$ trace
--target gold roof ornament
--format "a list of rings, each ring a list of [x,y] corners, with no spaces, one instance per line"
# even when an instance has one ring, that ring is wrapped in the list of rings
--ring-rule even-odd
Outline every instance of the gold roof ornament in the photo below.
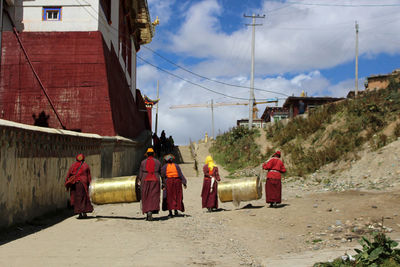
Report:
[[[155,32],[155,26],[159,24],[159,21],[158,16],[154,22],[151,22],[148,5],[146,0],[141,0],[139,1],[138,2],[138,9],[136,17],[136,25],[138,26],[139,30],[140,41],[139,42],[140,45],[147,44],[151,42]]]
[[[159,25],[159,19],[157,15],[156,18],[154,21],[153,23],[152,21],[152,25],[155,26]]]

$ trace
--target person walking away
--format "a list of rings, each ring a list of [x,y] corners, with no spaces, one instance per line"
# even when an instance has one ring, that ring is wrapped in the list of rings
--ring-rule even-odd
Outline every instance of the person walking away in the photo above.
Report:
[[[166,163],[161,169],[161,177],[163,178],[166,195],[166,200],[167,208],[169,211],[169,217],[171,218],[173,217],[172,210],[174,210],[174,215],[177,216],[179,211],[184,212],[183,194],[182,185],[186,189],[187,185],[187,181],[182,172],[178,164],[173,163],[174,157],[172,154],[169,154],[164,157]]]
[[[206,208],[210,212],[218,208],[218,181],[220,181],[219,173],[218,168],[215,164],[211,156],[210,155],[206,157],[205,164],[203,168],[204,177],[202,190],[201,194],[202,200],[202,208]]]
[[[282,187],[281,180],[281,173],[285,173],[286,171],[285,167],[281,159],[281,151],[276,151],[269,160],[262,165],[263,169],[268,170],[267,176],[267,180],[265,185],[266,199],[266,203],[269,203],[271,207],[277,208],[277,204],[281,204]]]
[[[65,184],[66,188],[70,191],[70,203],[74,210],[74,214],[79,214],[78,219],[87,218],[87,213],[93,212],[93,207],[91,204],[88,189],[91,182],[91,176],[90,169],[89,165],[85,162],[85,158],[83,154],[78,154],[76,157],[76,162],[71,165],[68,171],[67,175],[65,179]]]
[[[305,104],[301,99],[299,102],[299,110],[298,114],[300,115],[305,113]]]
[[[160,137],[161,151],[164,153],[166,153],[166,149],[167,141],[166,135],[164,130],[162,130]]]
[[[153,145],[154,149],[156,155],[160,155],[161,149],[161,142],[159,137],[158,137],[156,133],[154,133],[152,137],[153,141]]]
[[[168,140],[168,144],[170,153],[173,153],[174,151],[174,146],[175,148],[174,141],[174,140],[172,136],[169,136]]]
[[[148,157],[141,162],[139,172],[138,183],[141,188],[141,195],[142,213],[146,215],[146,221],[152,221],[153,219],[152,214],[158,214],[160,207],[160,174],[161,164],[154,156],[154,152],[153,148],[148,148],[145,155]]]

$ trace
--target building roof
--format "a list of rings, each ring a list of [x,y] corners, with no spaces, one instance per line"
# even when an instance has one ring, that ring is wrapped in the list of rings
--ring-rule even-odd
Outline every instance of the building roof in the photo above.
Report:
[[[287,108],[279,107],[274,106],[276,107],[267,106],[264,111],[261,117],[262,121],[263,119],[264,121],[267,116],[267,114],[269,111],[273,111],[275,115],[285,115],[289,113],[288,109]]]
[[[151,21],[147,0],[139,0],[138,3],[138,8],[136,16],[135,21],[136,26],[139,28],[139,39],[140,37],[139,44],[141,45],[146,44],[151,42],[154,35],[154,26],[158,24],[158,20],[156,20],[153,24]],[[130,0],[130,5],[133,5],[134,0]]]
[[[398,69],[396,69],[390,73],[386,74],[382,74],[372,75],[366,78],[369,79],[380,78],[384,78],[390,76],[400,75],[400,68]]]
[[[338,101],[343,99],[345,98],[326,97],[299,97],[291,96],[287,98],[283,105],[283,108],[289,108],[291,104],[299,102],[301,100],[305,103],[312,104],[316,104],[321,103],[321,104],[329,102],[333,102]]]

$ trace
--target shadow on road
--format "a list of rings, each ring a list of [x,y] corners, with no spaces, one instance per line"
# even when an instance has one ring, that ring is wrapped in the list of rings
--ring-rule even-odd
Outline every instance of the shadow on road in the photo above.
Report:
[[[0,229],[0,246],[12,241],[19,239],[47,228],[59,223],[68,218],[74,216],[73,210],[69,209],[64,209],[49,213],[38,217],[28,222],[21,224],[17,224],[8,228]]]
[[[263,205],[258,206],[254,206],[251,204],[247,204],[247,205],[241,208],[242,209],[257,209],[262,208],[265,206]]]
[[[99,219],[97,220],[106,219],[115,219],[132,220],[143,220],[146,218],[144,217],[136,217],[118,216],[105,216],[101,215],[93,216],[88,215],[88,217],[81,220],[86,220]]]
[[[207,211],[207,213],[212,213],[226,211],[228,210],[221,208],[217,208],[219,209],[213,209],[211,212]]]
[[[271,208],[282,208],[288,206],[290,206],[290,204],[284,204],[280,203],[282,204],[278,204],[274,207],[268,207]]]
[[[93,216],[88,215],[88,217],[81,220],[91,220],[95,219],[99,220],[108,219],[115,219],[132,220],[136,220],[140,221],[141,220],[145,220],[145,216],[141,217],[136,217],[118,216],[105,216],[101,215]],[[168,215],[164,216],[153,216],[153,221],[164,221],[170,219],[172,219],[178,217],[191,217],[191,215],[184,214],[180,214],[178,215],[174,215],[173,218],[169,218]]]

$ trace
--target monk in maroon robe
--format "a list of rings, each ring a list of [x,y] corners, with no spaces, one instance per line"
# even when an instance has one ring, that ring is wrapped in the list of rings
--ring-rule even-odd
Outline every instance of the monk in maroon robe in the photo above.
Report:
[[[266,202],[270,204],[270,207],[277,207],[277,204],[281,203],[282,186],[281,183],[281,173],[285,173],[286,171],[285,167],[283,163],[280,158],[281,156],[281,151],[276,151],[273,155],[271,159],[270,159],[262,165],[263,169],[268,170],[266,183],[265,187],[266,195]]]
[[[220,181],[219,173],[218,168],[215,164],[211,156],[207,156],[203,168],[204,177],[202,190],[201,194],[202,200],[202,208],[206,208],[210,212],[214,210],[218,209],[218,181]]]
[[[72,164],[69,170],[65,179],[66,183],[65,182],[66,188],[70,190],[70,203],[74,208],[74,213],[79,214],[78,219],[87,218],[87,213],[93,212],[93,207],[91,204],[88,190],[91,180],[90,168],[88,164],[84,160],[85,158],[83,154],[78,154],[76,157],[76,162]]]
[[[158,214],[160,207],[160,174],[161,164],[154,156],[154,152],[153,148],[148,148],[146,153],[147,159],[143,160],[140,166],[138,179],[138,183],[141,187],[141,192],[142,210],[143,214],[146,214],[146,221],[152,221],[153,219],[152,214]]]
[[[187,181],[182,172],[178,164],[173,163],[174,155],[169,154],[164,157],[166,163],[161,169],[161,176],[163,179],[163,183],[166,187],[163,189],[166,193],[166,201],[167,207],[166,207],[169,211],[169,217],[171,218],[173,217],[172,210],[174,210],[174,215],[177,216],[179,210],[184,213],[183,194],[182,185],[186,190],[187,185]]]

